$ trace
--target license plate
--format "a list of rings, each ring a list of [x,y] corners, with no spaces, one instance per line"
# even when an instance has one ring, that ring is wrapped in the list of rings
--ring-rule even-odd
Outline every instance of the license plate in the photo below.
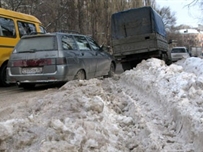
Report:
[[[22,74],[35,74],[42,73],[42,68],[22,68]]]

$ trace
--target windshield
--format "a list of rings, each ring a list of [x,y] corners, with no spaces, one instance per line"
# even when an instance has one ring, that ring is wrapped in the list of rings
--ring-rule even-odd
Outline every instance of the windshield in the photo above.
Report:
[[[21,39],[19,43],[16,48],[16,52],[20,53],[21,52],[39,51],[53,50],[57,49],[57,47],[55,37],[51,36],[47,37],[47,36],[45,37],[36,37]]]
[[[187,53],[186,49],[182,48],[173,48],[171,52],[172,53]]]

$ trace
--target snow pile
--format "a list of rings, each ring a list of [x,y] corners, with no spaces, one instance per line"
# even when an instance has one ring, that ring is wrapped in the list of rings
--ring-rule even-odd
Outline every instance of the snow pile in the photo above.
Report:
[[[197,65],[203,60],[196,58],[189,58],[168,66],[163,61],[156,59],[149,59],[141,63],[135,68],[115,77],[101,80],[97,79],[93,79],[84,81],[72,81],[67,83],[54,93],[50,94],[48,90],[44,90],[45,98],[35,98],[31,99],[26,103],[21,102],[17,105],[0,109],[0,114],[4,111],[10,111],[10,115],[4,117],[0,117],[0,151],[20,151],[41,152],[54,151],[67,152],[65,151],[76,152],[82,151],[103,152],[149,152],[190,151],[201,152],[203,148],[202,144],[203,142],[202,126],[203,118],[203,80],[201,74],[201,68]],[[194,68],[199,70],[195,72]]]
[[[23,107],[19,104],[20,109],[24,109],[23,113],[18,120],[15,116],[19,115],[19,109],[13,112],[10,117],[15,117],[16,119],[11,119],[0,123],[1,132],[0,139],[2,142],[0,149],[3,150],[14,151],[39,151],[43,152],[52,151],[69,151],[73,152],[80,151],[128,151],[137,145],[135,141],[133,132],[129,132],[130,128],[134,126],[134,123],[131,117],[116,114],[116,112],[109,107],[110,102],[117,102],[114,100],[119,100],[115,95],[105,91],[102,86],[102,80],[93,79],[88,81],[73,81],[68,83],[61,88],[53,95],[48,94],[42,99],[37,99],[37,98],[30,100],[28,104]],[[109,85],[107,81],[105,85]],[[107,86],[107,89],[112,89]]]
[[[163,138],[164,140],[158,143],[164,142],[162,145],[165,147],[159,150],[161,151],[163,149],[168,151],[172,150],[191,151],[202,151],[203,147],[202,143],[203,141],[203,128],[202,123],[203,113],[203,81],[201,73],[202,69],[199,68],[199,72],[194,72],[198,65],[197,63],[201,61],[202,63],[202,60],[198,58],[189,58],[186,60],[182,60],[179,64],[180,66],[182,62],[183,67],[173,64],[170,66],[166,66],[162,61],[155,59],[151,59],[143,62],[133,71],[135,72],[129,71],[125,72],[122,78],[128,85],[136,86],[139,90],[154,99],[146,102],[146,104],[155,104],[154,108],[159,108],[158,105],[163,109],[158,112],[159,118],[153,120],[153,115],[151,118],[148,111],[144,110],[142,111],[147,114],[145,115],[150,117],[149,121],[151,120],[162,123],[161,126],[166,126],[167,132],[166,134],[155,134],[156,138]],[[141,104],[144,103],[142,99]],[[155,100],[155,103],[151,102]],[[153,111],[153,108],[149,109]],[[158,120],[162,118],[162,121]],[[168,135],[171,138],[167,138]],[[164,120],[166,122],[161,122]],[[164,141],[166,139],[169,141]],[[165,142],[168,142],[166,145]]]

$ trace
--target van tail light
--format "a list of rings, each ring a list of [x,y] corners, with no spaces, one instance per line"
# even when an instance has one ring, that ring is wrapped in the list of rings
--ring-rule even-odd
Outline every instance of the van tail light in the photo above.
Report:
[[[45,59],[35,59],[23,60],[19,60],[11,61],[11,64],[10,62],[9,66],[14,67],[35,67],[49,65],[57,65],[55,64],[59,65],[66,64],[66,58],[49,58]]]
[[[34,67],[47,65],[51,65],[55,64],[55,59],[48,58],[46,59],[37,59],[21,60],[16,60],[11,62],[11,66],[14,67]]]

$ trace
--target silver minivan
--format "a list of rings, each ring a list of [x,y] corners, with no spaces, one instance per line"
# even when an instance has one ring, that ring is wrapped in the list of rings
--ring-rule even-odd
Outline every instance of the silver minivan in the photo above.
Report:
[[[76,79],[87,79],[99,77],[110,77],[114,74],[116,67],[116,63],[112,55],[103,50],[91,37],[85,35],[68,33],[62,33],[58,32],[54,33],[35,35],[30,35],[22,37],[21,39],[14,49],[10,57],[7,68],[7,82],[12,84],[15,83],[19,86],[26,89],[33,88],[37,84],[59,82],[65,82]]]

